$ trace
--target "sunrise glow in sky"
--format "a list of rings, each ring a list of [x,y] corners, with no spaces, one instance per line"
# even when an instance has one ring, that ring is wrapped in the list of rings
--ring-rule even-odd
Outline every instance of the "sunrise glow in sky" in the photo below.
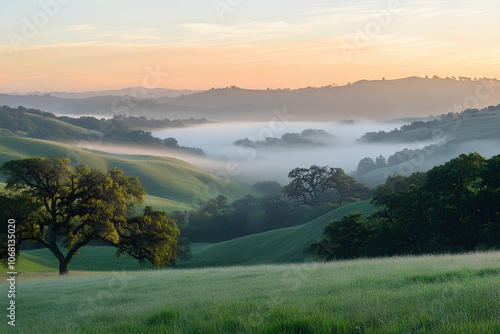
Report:
[[[294,88],[334,84],[344,84],[362,79],[398,78],[410,76],[441,76],[500,77],[500,4],[499,0],[457,1],[430,1],[392,0],[387,1],[265,0],[84,0],[24,0],[20,1],[5,1],[0,4],[0,92],[67,91],[104,90],[144,85],[148,73],[153,69],[162,72],[160,81],[148,83],[150,87],[201,89],[236,85],[245,88]]]

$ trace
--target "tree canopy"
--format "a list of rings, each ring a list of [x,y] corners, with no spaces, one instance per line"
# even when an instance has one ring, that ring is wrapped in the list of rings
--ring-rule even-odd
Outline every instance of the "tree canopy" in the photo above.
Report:
[[[79,165],[72,169],[69,165],[69,159],[57,158],[50,159],[39,157],[9,161],[3,164],[0,171],[7,178],[6,193],[0,193],[0,211],[3,226],[10,219],[16,219],[16,254],[18,254],[23,241],[35,241],[48,248],[59,261],[59,274],[67,274],[70,262],[79,249],[96,238],[117,248],[117,257],[124,252],[139,260],[142,265],[147,259],[156,267],[168,265],[177,258],[178,248],[177,239],[180,233],[174,221],[167,218],[167,213],[147,206],[142,215],[130,217],[135,211],[135,204],[142,204],[145,191],[136,177],[125,176],[121,170],[112,168],[105,172],[90,169],[85,165]],[[7,258],[7,246],[3,240],[0,256],[3,261]]]
[[[376,213],[363,220],[361,213],[347,216],[326,226],[324,232],[326,238],[312,245],[310,250],[318,256],[328,260],[353,257],[471,251],[481,249],[494,249],[500,247],[500,155],[487,159],[476,153],[463,154],[441,166],[437,166],[425,173],[415,173],[409,176],[390,176],[385,184],[375,188],[372,202],[379,209]]]
[[[348,175],[340,168],[333,168],[326,166],[319,166],[313,165],[309,168],[295,168],[288,174],[288,178],[292,179],[290,183],[284,187],[284,192],[297,206],[306,205],[311,207],[315,207],[321,204],[322,197],[326,196],[329,190],[335,190],[337,199],[335,204],[347,204],[365,197],[369,193],[369,189],[366,185],[359,183],[352,177]]]

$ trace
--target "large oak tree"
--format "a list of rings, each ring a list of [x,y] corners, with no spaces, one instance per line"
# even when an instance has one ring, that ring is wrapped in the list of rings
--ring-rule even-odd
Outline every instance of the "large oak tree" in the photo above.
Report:
[[[92,169],[85,165],[79,165],[72,169],[69,165],[69,159],[57,158],[49,159],[39,157],[8,161],[1,166],[0,171],[6,178],[6,193],[0,193],[0,209],[1,223],[5,232],[8,219],[16,219],[16,255],[19,252],[22,242],[28,240],[37,242],[50,250],[59,262],[59,271],[61,275],[67,274],[70,262],[79,249],[96,239],[117,247],[117,256],[123,253],[127,253],[137,259],[142,265],[147,259],[156,267],[168,266],[176,259],[179,249],[177,241],[180,232],[173,220],[167,218],[167,213],[147,206],[142,215],[132,216],[136,204],[142,204],[145,191],[136,177],[125,176],[123,171],[113,168],[105,172]],[[9,255],[5,238],[2,238],[1,259],[5,261]]]
[[[288,174],[288,178],[292,179],[290,183],[284,187],[283,191],[297,206],[306,205],[313,207],[318,206],[322,197],[328,191],[333,189],[336,190],[338,196],[337,203],[341,205],[353,202],[367,196],[370,190],[366,185],[358,182],[352,177],[348,175],[340,168],[333,168],[326,166],[319,166],[313,165],[309,168],[295,168]]]

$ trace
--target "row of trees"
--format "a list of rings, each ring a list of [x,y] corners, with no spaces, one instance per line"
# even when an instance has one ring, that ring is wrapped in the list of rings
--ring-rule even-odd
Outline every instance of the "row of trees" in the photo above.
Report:
[[[0,134],[6,136],[15,136],[19,134],[32,138],[57,141],[62,142],[70,142],[94,140],[98,139],[107,142],[123,144],[133,144],[157,148],[161,148],[165,147],[175,149],[187,151],[194,154],[204,155],[203,149],[180,146],[174,138],[168,138],[164,140],[153,136],[151,132],[136,128],[125,124],[123,120],[116,117],[108,120],[87,116],[83,116],[79,118],[73,118],[65,116],[58,117],[51,113],[44,112],[36,109],[28,109],[23,107],[11,108],[3,105],[0,109],[0,128],[4,129]],[[73,125],[85,129],[94,131],[96,132],[86,132],[72,126]]]
[[[149,119],[144,116],[140,116],[138,117],[134,116],[114,115],[113,119],[120,121],[129,126],[137,128],[177,128],[192,125],[205,124],[209,122],[206,118],[197,119],[193,118],[185,119]]]
[[[306,129],[299,133],[284,133],[281,138],[275,137],[267,137],[263,140],[257,141],[253,141],[248,138],[237,140],[232,144],[237,146],[252,147],[256,148],[261,147],[280,145],[288,146],[307,145],[322,146],[326,145],[320,141],[331,138],[334,136],[324,130],[320,129]]]
[[[397,135],[401,133],[425,127],[431,129],[436,126],[446,123],[471,117],[475,117],[484,115],[490,112],[500,111],[500,104],[495,106],[493,105],[480,109],[474,108],[470,108],[463,111],[455,113],[451,112],[441,115],[441,119],[435,119],[427,121],[415,121],[409,124],[407,124],[388,132],[385,131],[371,132],[366,133],[357,141],[367,143],[372,143],[386,141],[397,141],[400,139],[395,137]],[[418,139],[423,141],[424,140],[432,138],[432,130],[427,131],[422,131]]]
[[[230,204],[227,197],[221,195],[204,203],[199,210],[188,212],[175,212],[171,215],[177,222],[183,235],[194,242],[217,242],[273,229],[294,226],[307,222],[333,209],[360,199],[365,199],[369,197],[370,189],[344,173],[342,169],[314,165],[309,168],[297,168],[291,171],[288,176],[292,181],[281,190],[278,183],[270,181],[258,183],[253,187],[269,194],[260,198],[249,195]]]
[[[324,239],[312,245],[310,251],[319,257],[327,260],[405,254],[456,252],[496,248],[500,247],[500,155],[487,159],[476,153],[466,155],[461,155],[441,166],[435,167],[426,173],[415,173],[409,176],[390,176],[385,184],[375,188],[372,202],[379,209],[376,213],[363,219],[362,214],[357,213],[345,217],[326,226],[324,232]]]
[[[463,76],[453,76],[451,77],[446,77],[446,79],[452,79],[452,80],[468,82],[475,81],[482,81],[495,82],[499,81],[498,79],[494,78],[484,77],[474,78]],[[431,78],[434,79],[440,79],[440,77],[436,75],[435,75]],[[426,79],[428,79],[428,76],[425,76]]]
[[[363,158],[358,164],[356,172],[353,174],[356,176],[362,176],[366,174],[375,170],[383,168],[392,166],[396,166],[402,163],[409,161],[413,159],[417,159],[424,155],[428,155],[428,152],[434,151],[438,146],[434,144],[425,147],[421,149],[404,149],[395,153],[387,158],[381,155],[375,158],[375,160],[369,157]]]
[[[208,200],[199,210],[188,212],[181,212],[177,211],[172,213],[172,218],[176,220],[183,236],[187,237],[191,242],[218,242],[273,229],[294,226],[300,222],[300,216],[303,216],[305,212],[301,210],[300,214],[294,214],[295,210],[292,204],[281,195],[277,194],[275,195],[270,195],[259,198],[249,195],[244,198],[229,204],[227,197],[221,195],[214,199]]]

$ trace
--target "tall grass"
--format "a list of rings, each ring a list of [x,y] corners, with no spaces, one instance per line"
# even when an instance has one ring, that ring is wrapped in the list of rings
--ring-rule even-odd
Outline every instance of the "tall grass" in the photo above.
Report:
[[[45,277],[35,280],[24,280],[20,277],[16,301],[18,322],[16,328],[21,333],[496,333],[500,332],[500,252],[491,252],[460,255],[424,256],[338,262],[326,264],[312,263],[219,268],[97,273],[74,273],[67,277]],[[0,294],[6,296],[7,284],[2,282]],[[0,329],[4,333],[8,325],[3,320]]]

